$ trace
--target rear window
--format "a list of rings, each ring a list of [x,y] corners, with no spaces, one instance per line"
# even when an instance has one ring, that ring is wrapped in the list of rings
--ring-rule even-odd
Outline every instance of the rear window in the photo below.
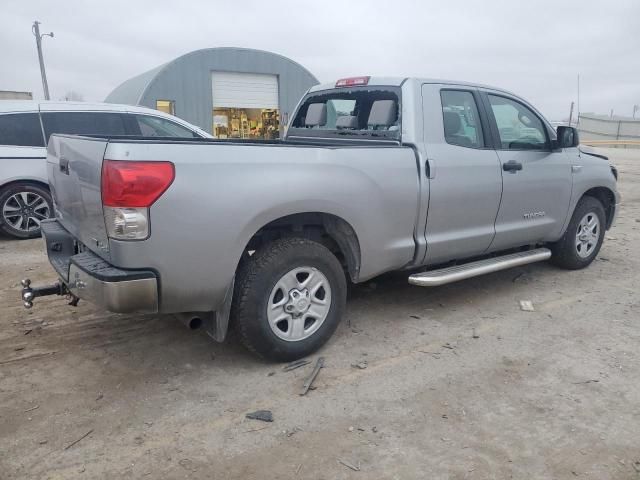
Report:
[[[37,113],[22,113],[18,114],[10,114],[0,115],[0,145],[23,146],[31,146],[40,147],[45,146],[39,118]]]
[[[370,138],[396,140],[400,140],[400,89],[396,87],[355,87],[353,88],[338,88],[331,90],[311,93],[304,98],[288,130],[288,137],[297,137]]]
[[[117,113],[85,112],[49,112],[41,114],[47,142],[51,134],[55,133],[64,134],[85,134],[108,135],[113,136],[126,134],[123,118],[121,114]]]

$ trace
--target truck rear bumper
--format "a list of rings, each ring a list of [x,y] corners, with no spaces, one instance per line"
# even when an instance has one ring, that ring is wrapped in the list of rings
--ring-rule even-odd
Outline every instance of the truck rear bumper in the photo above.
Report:
[[[43,221],[41,225],[49,260],[52,265],[69,291],[79,298],[90,302],[112,312],[123,313],[135,312],[144,313],[156,313],[158,309],[158,278],[155,272],[148,270],[126,270],[113,266],[87,249],[80,252],[78,241],[56,220]]]

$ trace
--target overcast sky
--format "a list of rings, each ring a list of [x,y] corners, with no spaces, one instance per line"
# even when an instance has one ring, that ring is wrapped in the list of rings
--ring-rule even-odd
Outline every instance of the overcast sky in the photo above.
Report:
[[[187,52],[206,47],[235,46],[267,50],[282,54],[304,65],[323,82],[345,76],[373,74],[455,79],[479,82],[507,88],[525,97],[552,120],[567,117],[571,101],[577,100],[577,74],[580,78],[580,110],[631,116],[633,104],[640,104],[640,0],[508,0],[404,1],[400,0],[242,1],[199,0],[189,1],[135,0],[74,1],[2,0],[0,7],[0,90],[32,90],[35,99],[43,97],[32,25],[33,20],[42,21],[42,33],[53,31],[56,37],[43,39],[46,66],[52,99],[59,99],[70,91],[77,91],[88,101],[101,101],[121,82]]]

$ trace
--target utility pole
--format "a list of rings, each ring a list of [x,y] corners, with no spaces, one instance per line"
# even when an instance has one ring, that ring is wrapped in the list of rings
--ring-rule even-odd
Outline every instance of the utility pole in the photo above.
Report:
[[[41,22],[35,21],[32,26],[32,31],[36,39],[37,49],[39,60],[41,74],[45,100],[50,100],[49,90],[46,75],[41,43],[42,37],[46,36],[55,37],[53,32],[46,34],[40,34],[39,26]]]
[[[579,124],[580,118],[580,76],[578,73],[577,78],[577,103],[576,107],[577,113],[576,111],[577,124]]]
[[[573,115],[574,107],[574,102],[571,102],[569,118],[569,126],[572,126]]]

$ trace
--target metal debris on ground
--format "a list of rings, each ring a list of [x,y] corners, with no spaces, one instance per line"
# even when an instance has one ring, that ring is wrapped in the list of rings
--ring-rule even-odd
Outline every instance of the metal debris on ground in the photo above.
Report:
[[[519,302],[520,308],[523,311],[529,311],[531,312],[535,311],[532,301],[528,300],[522,300]]]
[[[283,371],[287,372],[299,368],[308,364],[312,362],[311,361],[306,359],[301,359],[290,363],[283,367]]]
[[[360,463],[358,463],[358,466],[356,466],[352,464],[351,463],[341,459],[338,459],[338,462],[341,464],[354,471],[360,471]]]
[[[258,411],[248,413],[244,416],[249,419],[253,419],[262,421],[267,422],[273,422],[273,416],[271,411],[267,410],[256,410]]]
[[[368,361],[364,360],[357,363],[353,364],[350,365],[354,368],[361,369],[366,369],[368,365]]]
[[[417,315],[410,315],[410,318],[419,319],[421,319],[421,317]]]
[[[95,429],[90,429],[90,430],[76,440],[71,443],[65,447],[64,446],[64,450],[67,450],[78,443],[85,438],[91,434],[94,430]]]
[[[597,379],[589,379],[589,380],[578,382],[571,382],[576,385],[581,384],[597,383],[600,381]]]
[[[24,410],[24,414],[25,413],[35,410],[39,408],[39,405],[37,405],[28,409]]]
[[[320,370],[324,365],[324,357],[319,357],[310,376],[304,382],[302,390],[300,394],[302,396],[308,392],[317,376]]]
[[[512,282],[514,282],[514,283],[518,281],[527,274],[525,272],[521,272],[512,278]]]
[[[260,428],[255,428],[243,431],[242,433],[247,433],[254,432],[258,431],[263,430],[269,427],[268,424],[267,426],[259,427]]]
[[[284,430],[283,432],[287,437],[291,437],[292,436],[298,432],[302,431],[302,428],[297,426],[289,430]]]

